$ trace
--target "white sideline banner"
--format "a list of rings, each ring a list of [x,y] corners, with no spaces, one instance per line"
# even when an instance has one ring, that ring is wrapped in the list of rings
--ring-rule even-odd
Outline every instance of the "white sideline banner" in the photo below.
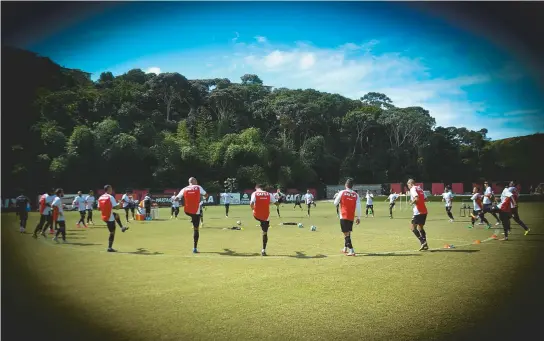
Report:
[[[228,202],[232,205],[240,205],[241,200],[241,196],[240,193],[221,193],[220,196],[220,205],[224,205],[225,203],[225,196],[230,196],[230,202]]]

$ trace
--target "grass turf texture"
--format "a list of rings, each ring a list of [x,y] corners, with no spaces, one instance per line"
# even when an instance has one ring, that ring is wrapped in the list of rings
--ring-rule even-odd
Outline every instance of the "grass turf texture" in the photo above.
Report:
[[[542,301],[539,272],[532,269],[540,259],[544,236],[541,203],[525,203],[519,208],[522,218],[533,230],[526,237],[515,223],[510,242],[486,241],[494,232],[477,225],[468,230],[469,218],[456,217],[456,223],[449,223],[442,203],[430,203],[426,229],[431,251],[417,252],[418,242],[409,229],[411,210],[395,210],[393,219],[388,218],[388,203],[375,203],[376,218],[362,218],[361,225],[355,227],[352,238],[358,257],[346,257],[339,253],[344,244],[333,204],[321,201],[312,211],[312,218],[307,218],[305,212],[288,205],[281,207],[282,219],[277,218],[272,205],[267,257],[260,257],[261,233],[247,206],[231,206],[230,218],[225,218],[223,206],[208,207],[204,214],[205,224],[201,229],[198,255],[191,254],[193,239],[188,217],[180,213],[180,220],[169,220],[169,209],[161,209],[161,221],[131,222],[126,233],[116,232],[117,254],[106,253],[108,231],[95,211],[95,225],[87,229],[74,228],[79,216],[76,212],[67,213],[69,245],[56,245],[50,238],[35,240],[30,235],[38,220],[36,212],[30,215],[26,234],[19,235],[14,213],[2,214],[3,291],[13,293],[3,299],[13,323],[3,321],[4,330],[15,327],[17,316],[24,314],[26,322],[39,323],[39,330],[18,330],[16,340],[31,332],[47,333],[49,339],[181,340],[357,340],[488,339],[520,334],[520,329],[511,323],[530,323],[532,316],[526,309],[539,309]],[[277,225],[282,222],[303,222],[304,228]],[[242,221],[243,231],[222,230],[236,225],[237,219]],[[455,249],[443,249],[444,244],[453,244]],[[310,225],[318,226],[316,232],[310,232]],[[482,240],[483,244],[471,245],[475,240]]]

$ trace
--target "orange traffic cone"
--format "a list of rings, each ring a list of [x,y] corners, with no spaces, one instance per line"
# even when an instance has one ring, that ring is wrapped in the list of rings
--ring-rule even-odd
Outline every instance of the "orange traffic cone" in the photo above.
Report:
[[[449,244],[445,244],[444,247],[445,249],[449,249],[450,247],[450,245]]]
[[[480,240],[476,240],[475,239],[474,244],[481,244],[481,241]]]
[[[497,239],[498,238],[497,235],[494,234],[490,237],[493,239]]]

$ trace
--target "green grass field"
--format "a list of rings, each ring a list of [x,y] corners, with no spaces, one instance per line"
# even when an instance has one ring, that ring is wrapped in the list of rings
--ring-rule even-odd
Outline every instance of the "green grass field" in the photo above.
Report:
[[[267,257],[260,257],[261,233],[247,206],[231,207],[230,219],[224,218],[224,207],[208,207],[205,213],[205,223],[200,234],[199,255],[192,255],[192,230],[187,217],[180,213],[180,220],[169,220],[169,209],[161,209],[161,221],[131,222],[126,233],[117,232],[114,247],[120,251],[116,254],[106,253],[108,231],[95,211],[95,225],[87,229],[76,229],[77,213],[68,212],[68,244],[55,244],[50,238],[34,240],[31,236],[39,215],[31,213],[26,234],[19,234],[14,212],[2,215],[3,287],[23,291],[22,299],[10,302],[23,312],[34,313],[32,306],[48,306],[47,318],[66,315],[49,335],[78,335],[78,339],[155,340],[379,340],[484,339],[495,334],[504,336],[507,330],[518,328],[509,324],[523,318],[515,307],[542,302],[540,292],[533,288],[536,282],[532,268],[538,261],[544,240],[543,215],[544,203],[525,203],[520,208],[521,218],[532,228],[531,235],[524,236],[520,227],[514,224],[510,242],[502,242],[488,239],[495,232],[479,226],[467,230],[469,218],[459,218],[458,206],[453,208],[457,222],[449,223],[441,203],[430,203],[426,229],[430,251],[417,252],[418,242],[409,229],[411,210],[395,210],[395,219],[389,219],[387,203],[376,203],[376,218],[363,218],[361,224],[355,227],[352,238],[358,257],[347,257],[339,253],[344,243],[333,204],[320,201],[309,220],[300,209],[294,210],[290,204],[282,207],[283,219],[278,219],[272,209]],[[277,225],[282,221],[303,222],[304,228]],[[237,220],[242,220],[243,231],[223,230],[235,225]],[[454,244],[454,249],[444,249],[444,244]],[[317,225],[317,232],[311,232],[309,225]],[[473,245],[474,240],[482,240],[481,244]]]

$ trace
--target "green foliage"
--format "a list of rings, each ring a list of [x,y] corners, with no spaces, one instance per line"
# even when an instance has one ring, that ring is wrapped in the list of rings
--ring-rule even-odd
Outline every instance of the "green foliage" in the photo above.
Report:
[[[37,188],[53,181],[57,187],[97,188],[107,182],[118,187],[179,187],[191,176],[196,176],[202,184],[221,189],[224,178],[236,176],[240,189],[251,188],[258,182],[286,187],[317,187],[324,183],[342,183],[348,175],[360,183],[404,182],[409,175],[421,181],[473,181],[483,178],[539,180],[541,167],[533,167],[530,160],[539,160],[544,135],[489,142],[487,129],[472,131],[465,128],[437,127],[428,111],[419,107],[399,108],[384,94],[371,92],[356,100],[314,90],[271,89],[257,75],[243,74],[240,85],[224,78],[188,80],[180,73],[146,74],[138,68],[116,77],[110,72],[102,73],[94,84],[83,71],[64,69],[48,60],[17,49],[6,54],[6,69],[33,69],[36,76],[27,82],[18,82],[17,73],[7,72],[8,84],[18,84],[8,88],[3,100],[3,111],[18,115],[23,109],[28,115],[9,123],[13,134],[6,149],[6,170],[5,184],[26,181],[25,188]],[[27,99],[22,103],[17,99],[19,95]]]

